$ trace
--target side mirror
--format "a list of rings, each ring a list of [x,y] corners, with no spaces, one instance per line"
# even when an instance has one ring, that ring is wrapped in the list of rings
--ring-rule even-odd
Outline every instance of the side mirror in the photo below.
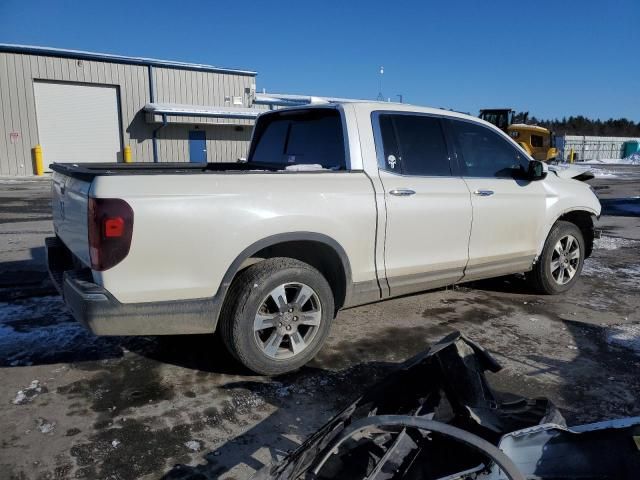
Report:
[[[532,181],[541,180],[545,178],[547,174],[548,170],[548,166],[544,163],[536,160],[529,161],[528,172],[528,179]]]

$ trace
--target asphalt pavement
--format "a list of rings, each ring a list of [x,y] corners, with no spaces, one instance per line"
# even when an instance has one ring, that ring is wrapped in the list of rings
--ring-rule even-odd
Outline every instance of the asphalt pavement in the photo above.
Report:
[[[591,182],[605,205],[605,213],[597,225],[604,231],[575,288],[566,294],[552,297],[533,295],[520,277],[509,277],[463,285],[346,310],[337,316],[328,342],[315,360],[298,372],[274,379],[252,375],[235,364],[214,336],[96,338],[75,323],[49,284],[44,267],[43,239],[51,233],[48,179],[0,179],[0,439],[0,466],[2,478],[245,479],[262,466],[281,457],[363,391],[402,362],[453,330],[460,330],[493,353],[504,368],[489,379],[497,391],[552,398],[572,425],[640,414],[640,236],[640,220],[636,206],[640,188],[640,169],[609,167]]]

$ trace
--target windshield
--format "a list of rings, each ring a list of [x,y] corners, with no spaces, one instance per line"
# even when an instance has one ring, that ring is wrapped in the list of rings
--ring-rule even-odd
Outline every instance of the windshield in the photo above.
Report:
[[[322,109],[286,111],[264,116],[257,122],[253,145],[249,158],[249,162],[281,165],[284,167],[292,165],[319,165],[324,168],[336,170],[346,168],[344,141],[341,115],[336,109]]]

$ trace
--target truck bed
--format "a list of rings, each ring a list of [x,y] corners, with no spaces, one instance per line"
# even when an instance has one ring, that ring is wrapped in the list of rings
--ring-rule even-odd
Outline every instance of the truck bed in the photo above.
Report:
[[[139,162],[133,163],[53,163],[50,170],[77,179],[90,182],[96,177],[101,176],[148,175],[178,175],[199,174],[233,172],[233,173],[255,171],[277,171],[283,166],[270,165],[263,163],[258,164],[254,163],[227,162],[211,163],[165,162],[159,163]]]

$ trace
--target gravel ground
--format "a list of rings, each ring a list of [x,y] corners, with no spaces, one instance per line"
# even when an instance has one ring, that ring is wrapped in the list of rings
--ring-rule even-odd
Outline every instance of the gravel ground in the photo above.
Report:
[[[72,320],[47,280],[44,272],[42,242],[51,230],[47,180],[0,180],[0,401],[0,466],[4,478],[64,478],[163,479],[247,478],[262,465],[281,457],[361,392],[407,358],[456,328],[489,349],[505,368],[490,378],[497,390],[551,398],[572,424],[640,414],[640,313],[640,219],[633,200],[640,193],[639,169],[607,167],[612,174],[591,181],[607,208],[598,226],[605,231],[575,288],[564,296],[548,297],[533,296],[519,278],[496,279],[396,299],[340,312],[327,345],[310,365],[293,374],[274,379],[251,376],[229,358],[216,338],[210,336],[101,338],[92,336]]]

